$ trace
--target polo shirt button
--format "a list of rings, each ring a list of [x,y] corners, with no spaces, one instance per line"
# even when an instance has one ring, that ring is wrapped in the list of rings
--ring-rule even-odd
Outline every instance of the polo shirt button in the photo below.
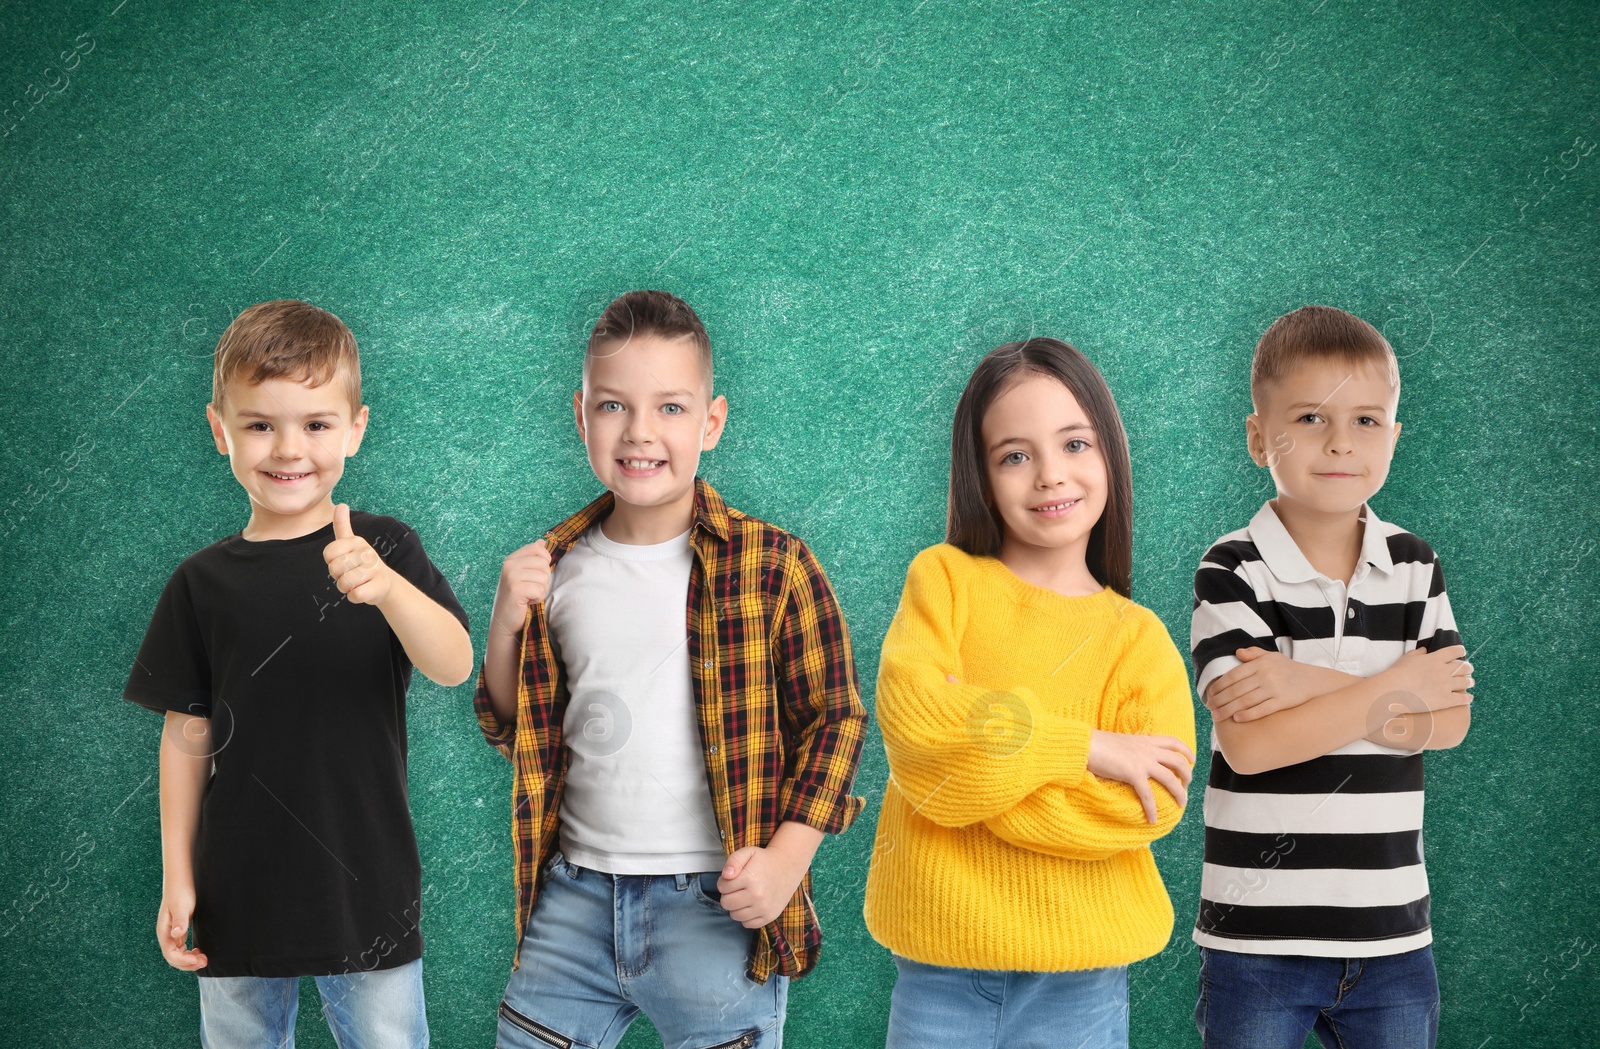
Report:
[[[1347,618],[1354,618],[1355,614],[1355,610],[1353,607],[1348,609],[1347,614]]]
[[[703,667],[708,669],[712,667],[713,663],[711,660],[705,660],[703,663]]]
[[[718,750],[718,746],[713,744],[709,748],[710,753],[715,754]]]

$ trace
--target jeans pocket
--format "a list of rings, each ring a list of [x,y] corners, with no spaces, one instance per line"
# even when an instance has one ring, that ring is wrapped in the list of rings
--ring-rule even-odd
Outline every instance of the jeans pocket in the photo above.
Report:
[[[559,872],[566,876],[570,880],[578,880],[580,869],[568,861],[562,851],[558,848],[553,850],[545,862],[542,873],[547,877]]]
[[[703,872],[689,876],[688,885],[691,896],[705,907],[722,915],[728,914],[721,904],[721,892],[715,887],[721,872]]]

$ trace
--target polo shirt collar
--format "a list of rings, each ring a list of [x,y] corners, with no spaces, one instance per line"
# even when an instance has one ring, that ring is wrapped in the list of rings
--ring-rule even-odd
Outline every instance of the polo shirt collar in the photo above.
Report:
[[[553,556],[559,556],[572,546],[587,530],[611,512],[616,498],[612,492],[606,491],[583,508],[544,534],[544,538]],[[729,538],[730,520],[728,508],[718,493],[704,480],[697,476],[695,480],[695,493],[692,530],[704,531],[722,542]]]
[[[1287,583],[1308,582],[1321,575],[1308,561],[1274,510],[1269,499],[1253,517],[1249,525],[1250,536],[1263,560],[1276,577]],[[1386,573],[1392,572],[1393,566],[1381,521],[1368,503],[1363,503],[1361,519],[1364,523],[1362,545],[1357,564],[1364,562]]]

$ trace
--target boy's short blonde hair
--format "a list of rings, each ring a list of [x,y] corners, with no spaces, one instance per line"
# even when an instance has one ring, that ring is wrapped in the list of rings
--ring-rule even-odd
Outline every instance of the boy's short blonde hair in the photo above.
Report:
[[[360,362],[356,342],[348,327],[336,315],[300,300],[275,300],[251,306],[239,314],[224,332],[215,350],[212,403],[221,413],[229,383],[240,381],[253,384],[282,376],[317,387],[333,380],[342,368],[353,417],[361,410]]]
[[[1255,350],[1251,373],[1251,396],[1259,410],[1261,387],[1289,374],[1302,364],[1312,361],[1337,360],[1353,368],[1372,367],[1385,379],[1392,390],[1398,390],[1400,385],[1398,365],[1393,349],[1381,333],[1369,323],[1341,309],[1319,305],[1306,305],[1279,317],[1262,336]]]
[[[626,342],[630,337],[652,335],[666,339],[690,338],[698,353],[704,385],[708,398],[713,390],[713,363],[709,336],[695,311],[681,298],[661,290],[633,290],[619,296],[606,307],[594,326],[588,339],[582,375],[587,382],[590,360],[600,348],[614,342]]]

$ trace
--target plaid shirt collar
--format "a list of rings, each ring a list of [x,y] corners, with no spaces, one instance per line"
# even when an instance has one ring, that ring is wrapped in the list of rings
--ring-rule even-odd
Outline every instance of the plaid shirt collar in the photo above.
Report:
[[[552,563],[569,549],[591,527],[609,515],[615,505],[615,496],[608,489],[586,506],[547,532],[544,537],[552,557]],[[693,533],[692,540],[708,536],[725,543],[729,538],[730,522],[728,509],[722,498],[704,479],[697,476],[694,481],[695,491],[691,529]]]

